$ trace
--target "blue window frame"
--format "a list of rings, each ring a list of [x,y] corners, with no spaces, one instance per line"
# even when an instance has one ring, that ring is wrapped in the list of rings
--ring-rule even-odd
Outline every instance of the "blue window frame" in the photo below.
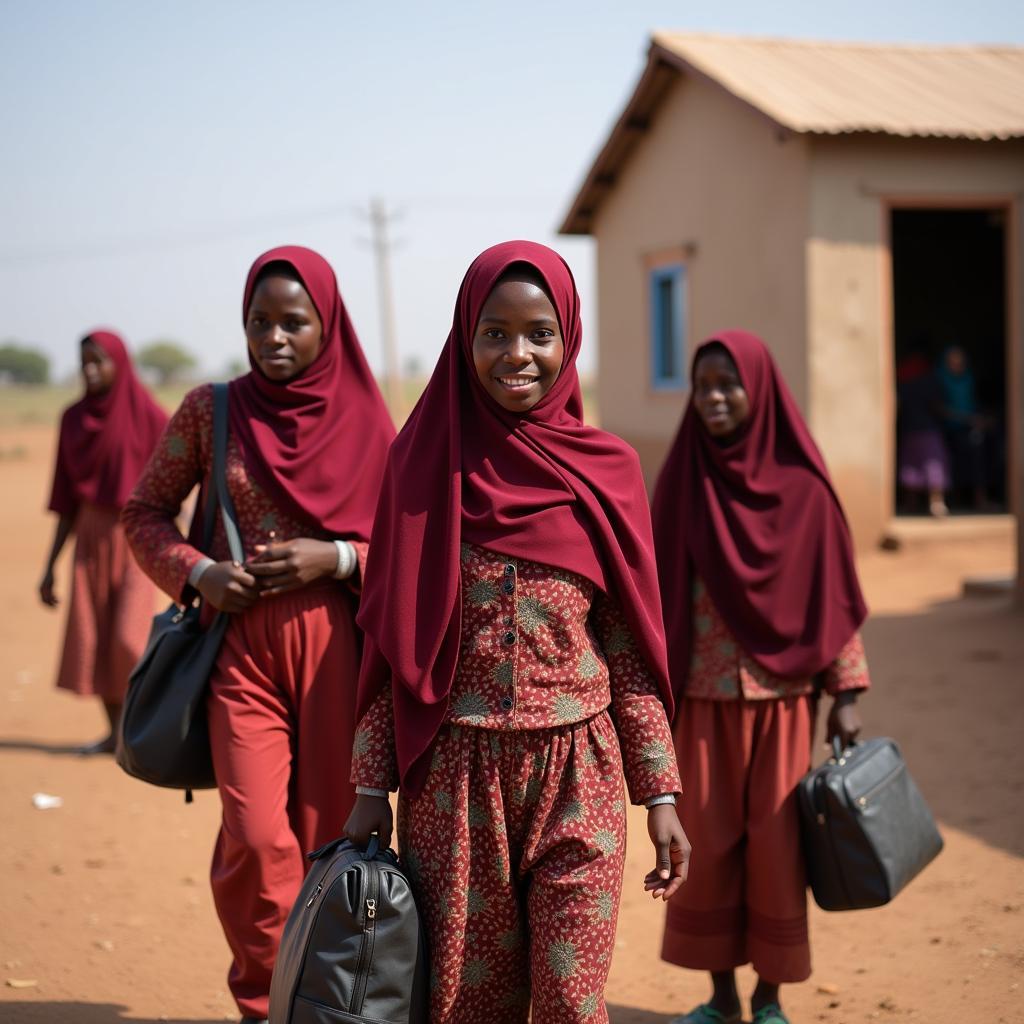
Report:
[[[686,314],[687,296],[686,267],[682,264],[669,264],[652,269],[649,273],[651,380],[653,389],[684,389],[687,383],[686,350]]]

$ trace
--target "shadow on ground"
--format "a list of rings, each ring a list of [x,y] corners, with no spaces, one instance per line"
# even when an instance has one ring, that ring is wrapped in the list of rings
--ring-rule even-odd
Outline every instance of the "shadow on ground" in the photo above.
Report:
[[[948,825],[1016,855],[1024,855],[1024,819],[1019,812],[1024,795],[1024,747],[1020,740],[1024,722],[1024,615],[998,599],[972,598],[941,603],[919,615],[871,617],[863,630],[874,688],[862,703],[866,735],[889,735],[899,743],[912,773],[940,823]]]
[[[637,1009],[608,1003],[609,1017],[611,1024],[667,1024],[672,1019],[672,1015]]]
[[[0,1018],[7,1024],[74,1024],[224,1024],[223,1018],[199,1019],[195,1018],[159,1017],[155,1018],[130,1016],[123,1005],[104,1003],[41,1001],[0,1002]]]
[[[58,744],[26,739],[0,738],[0,751],[7,751],[51,754],[57,756],[72,756],[76,757],[95,756],[112,756],[105,754],[96,754],[88,755],[83,752],[83,744]]]

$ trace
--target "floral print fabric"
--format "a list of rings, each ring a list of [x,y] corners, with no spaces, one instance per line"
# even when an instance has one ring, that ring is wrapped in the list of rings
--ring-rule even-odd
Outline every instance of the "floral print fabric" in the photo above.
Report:
[[[532,1024],[607,1023],[603,992],[612,956],[624,861],[625,807],[617,734],[607,712],[563,728],[513,732],[445,725],[434,748],[431,768],[423,792],[416,800],[400,794],[398,820],[399,849],[413,884],[428,938],[431,968],[431,1021],[436,1024],[526,1024],[532,1001]]]
[[[220,516],[216,519],[211,551],[202,553],[184,539],[174,521],[186,497],[198,483],[208,482],[212,466],[213,385],[204,385],[189,392],[173,416],[121,516],[137,560],[146,573],[174,600],[184,599],[189,574],[205,555],[219,561],[231,558]],[[291,519],[276,506],[248,472],[235,439],[229,435],[226,456],[225,474],[247,556],[255,554],[255,546],[303,537],[326,540],[334,539],[319,526]],[[366,543],[352,541],[362,569],[367,549]]]
[[[509,558],[487,549],[464,544],[461,552],[462,628],[460,657],[450,697],[447,721],[451,724],[503,732],[543,730],[576,724],[610,709],[621,748],[630,798],[637,804],[654,795],[681,791],[669,724],[655,682],[636,647],[619,606],[586,579],[542,564]],[[384,789],[397,788],[390,692],[383,692],[361,721],[355,739],[352,780],[359,785]]]
[[[813,694],[816,688],[814,679],[786,679],[772,675],[745,652],[732,634],[714,605],[702,580],[696,578],[693,592],[694,642],[690,670],[685,690],[686,697],[715,700],[759,700],[786,698]],[[845,690],[862,690],[871,687],[863,643],[858,631],[849,641],[832,664],[823,673],[823,690],[833,696]]]

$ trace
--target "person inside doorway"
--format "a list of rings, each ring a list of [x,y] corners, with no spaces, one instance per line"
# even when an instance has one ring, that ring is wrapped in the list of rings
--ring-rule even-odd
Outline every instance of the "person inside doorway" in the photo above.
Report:
[[[910,508],[918,511],[924,499],[928,513],[935,518],[948,515],[946,495],[951,485],[950,460],[943,431],[943,390],[926,354],[918,349],[907,354],[898,364],[896,373],[897,389],[898,480]]]
[[[994,420],[979,408],[974,375],[965,348],[952,344],[943,354],[937,370],[941,404],[940,408],[943,430],[951,457],[953,490],[956,495],[968,495],[975,511],[986,511],[989,507],[989,466]]]

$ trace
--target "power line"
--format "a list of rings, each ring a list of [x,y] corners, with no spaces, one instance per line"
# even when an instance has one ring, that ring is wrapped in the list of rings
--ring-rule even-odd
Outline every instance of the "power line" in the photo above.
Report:
[[[155,252],[209,245],[274,229],[287,229],[314,222],[336,220],[349,216],[358,203],[333,204],[224,223],[212,227],[181,232],[164,233],[160,232],[89,242],[54,248],[0,249],[0,267],[14,267],[131,255],[142,252]],[[423,210],[491,206],[506,208],[513,205],[544,205],[561,202],[561,198],[552,196],[458,196],[435,195],[411,198],[407,200]]]

